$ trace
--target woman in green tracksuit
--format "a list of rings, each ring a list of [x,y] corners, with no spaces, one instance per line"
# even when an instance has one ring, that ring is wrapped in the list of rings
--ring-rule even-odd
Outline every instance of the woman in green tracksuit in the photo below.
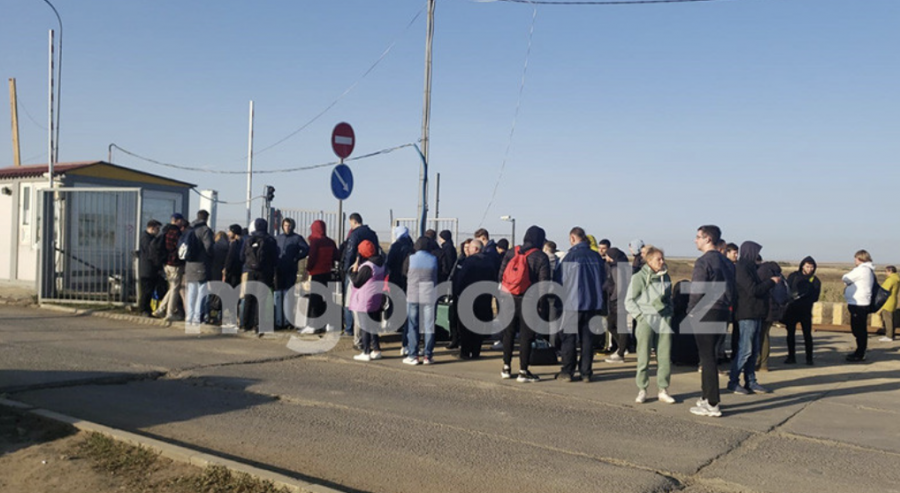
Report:
[[[627,291],[625,306],[627,310],[638,322],[635,335],[637,342],[637,367],[636,382],[639,392],[635,401],[642,404],[646,399],[649,380],[648,372],[651,348],[656,346],[658,400],[671,405],[675,400],[666,392],[670,382],[671,348],[673,333],[671,326],[671,318],[673,313],[672,284],[666,269],[663,250],[649,245],[644,256],[646,263],[632,278]]]

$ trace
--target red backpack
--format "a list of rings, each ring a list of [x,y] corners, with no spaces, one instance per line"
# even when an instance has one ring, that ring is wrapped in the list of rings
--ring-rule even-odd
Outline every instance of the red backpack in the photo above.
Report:
[[[515,296],[523,296],[531,285],[531,281],[527,261],[527,256],[538,249],[534,247],[522,254],[520,246],[515,249],[513,258],[507,264],[502,276],[501,286],[504,291]]]

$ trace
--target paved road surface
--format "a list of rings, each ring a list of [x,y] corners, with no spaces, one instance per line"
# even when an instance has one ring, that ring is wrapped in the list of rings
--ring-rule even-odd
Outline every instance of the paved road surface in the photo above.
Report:
[[[446,491],[625,492],[685,491],[693,493],[758,492],[900,492],[900,354],[898,348],[871,341],[870,363],[858,367],[840,363],[851,341],[847,335],[817,333],[818,366],[781,367],[783,332],[775,331],[775,366],[759,378],[775,390],[774,394],[749,396],[723,395],[723,419],[697,418],[687,408],[698,398],[699,376],[693,368],[677,368],[670,390],[681,402],[668,406],[654,401],[636,406],[632,358],[624,365],[597,364],[596,383],[564,383],[552,380],[553,367],[536,367],[548,380],[531,385],[499,380],[499,353],[489,351],[481,362],[457,362],[441,349],[434,367],[402,366],[394,344],[383,361],[359,364],[345,348],[320,356],[297,356],[280,341],[206,335],[190,337],[181,331],[17,307],[0,307],[0,390],[15,399],[86,419],[211,451],[351,491],[396,492]]]

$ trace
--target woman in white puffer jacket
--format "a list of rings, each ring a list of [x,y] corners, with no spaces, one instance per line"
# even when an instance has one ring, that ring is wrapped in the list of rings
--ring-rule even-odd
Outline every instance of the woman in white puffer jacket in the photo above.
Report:
[[[846,357],[847,362],[861,362],[865,360],[868,334],[867,330],[869,310],[874,286],[877,281],[871,255],[865,250],[858,250],[855,255],[855,268],[843,276],[842,280],[846,285],[844,295],[847,302],[851,317],[851,329],[857,343],[857,350]]]

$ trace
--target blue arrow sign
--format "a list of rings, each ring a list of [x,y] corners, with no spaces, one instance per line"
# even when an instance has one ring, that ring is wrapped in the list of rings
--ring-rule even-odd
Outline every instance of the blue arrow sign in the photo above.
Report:
[[[350,168],[344,164],[340,164],[335,167],[331,176],[331,189],[335,197],[340,200],[346,200],[350,195],[353,188],[353,176]]]

